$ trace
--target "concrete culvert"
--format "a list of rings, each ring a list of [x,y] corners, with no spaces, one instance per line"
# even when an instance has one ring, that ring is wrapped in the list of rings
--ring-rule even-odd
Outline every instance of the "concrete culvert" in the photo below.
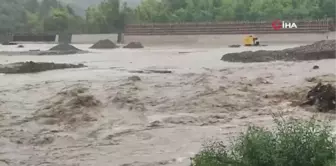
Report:
[[[143,48],[145,47],[141,44],[143,43],[137,42],[130,42],[130,43],[123,47],[124,48]]]
[[[111,49],[118,48],[118,46],[114,43],[108,39],[104,39],[106,40],[100,40],[90,47],[90,48],[95,49]]]
[[[10,74],[27,73],[33,73],[51,70],[63,69],[70,68],[79,68],[86,67],[85,65],[81,64],[74,64],[56,63],[38,62],[34,62],[31,61],[27,62],[23,62],[13,63],[2,65],[0,65],[0,73]]]

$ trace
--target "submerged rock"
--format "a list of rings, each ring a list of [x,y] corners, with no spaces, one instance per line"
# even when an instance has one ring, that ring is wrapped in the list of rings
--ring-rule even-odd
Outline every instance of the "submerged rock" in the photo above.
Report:
[[[136,82],[137,81],[141,81],[141,78],[138,76],[132,76],[128,77],[128,80]]]
[[[318,65],[314,65],[313,68],[314,69],[319,69],[319,66]]]
[[[137,42],[130,42],[130,43],[123,47],[124,48],[143,48],[145,47],[141,44],[143,43]]]
[[[242,45],[230,45],[227,47],[236,48],[237,48],[241,46]]]

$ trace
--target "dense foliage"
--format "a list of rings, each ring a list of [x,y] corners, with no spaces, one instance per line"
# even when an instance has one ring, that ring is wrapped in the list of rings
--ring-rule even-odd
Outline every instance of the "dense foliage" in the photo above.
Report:
[[[84,29],[82,24],[84,23],[82,17],[76,16],[71,7],[64,5],[60,3],[56,0],[42,0],[41,2],[38,0],[0,0],[1,5],[0,8],[0,33],[13,32],[52,32],[65,31],[67,30],[75,32],[82,32]]]
[[[232,146],[228,148],[221,141],[211,141],[205,144],[201,152],[196,155],[193,159],[192,166],[336,166],[336,149],[335,138],[332,134],[332,128],[327,124],[321,124],[313,119],[310,121],[284,120],[280,121],[276,120],[277,127],[274,131],[266,130],[268,129],[253,126],[248,129],[247,132],[239,136],[237,140],[234,141]]]
[[[335,17],[335,0],[258,0],[185,0],[164,0],[160,1],[152,0],[144,0],[136,10],[137,15],[139,20],[151,22],[190,21],[211,21],[234,20],[264,20],[280,18],[281,19],[314,19],[328,17]]]
[[[76,15],[71,7],[60,3],[56,0],[0,0],[0,32],[44,32],[67,31],[75,33],[103,33],[121,31],[125,22],[130,23],[163,22],[180,22],[203,21],[221,21],[244,20],[268,20],[277,18],[284,19],[310,19],[335,18],[335,0],[143,0],[140,5],[132,9],[128,7],[126,3],[120,4],[119,0],[106,0],[96,6],[92,6],[87,9],[85,18]]]

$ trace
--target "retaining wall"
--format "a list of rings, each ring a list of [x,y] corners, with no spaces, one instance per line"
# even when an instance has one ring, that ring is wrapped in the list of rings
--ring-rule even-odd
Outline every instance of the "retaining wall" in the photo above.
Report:
[[[13,36],[8,34],[0,34],[0,43],[9,42],[13,41]]]
[[[297,25],[297,29],[286,29],[274,30],[272,26],[272,22],[263,21],[253,22],[240,21],[232,22],[211,22],[189,23],[164,23],[142,24],[132,24],[126,25],[125,30],[125,35],[200,35],[223,34],[272,34],[295,33],[324,33],[330,31],[332,28],[332,23],[327,20],[314,20],[310,21],[291,21]]]
[[[35,42],[54,42],[56,39],[56,34],[31,34],[21,33],[13,34],[7,33],[9,34],[1,34],[0,37],[0,42]]]
[[[91,44],[95,43],[100,40],[107,39],[108,39],[114,42],[115,43],[117,43],[117,34],[73,34],[72,37],[71,43],[76,44]]]

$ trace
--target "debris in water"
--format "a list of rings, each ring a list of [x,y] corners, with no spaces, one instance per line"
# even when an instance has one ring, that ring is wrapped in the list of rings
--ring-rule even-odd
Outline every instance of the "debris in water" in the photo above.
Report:
[[[319,66],[315,65],[314,64],[313,69],[319,69]]]
[[[177,52],[180,54],[186,54],[191,52]]]
[[[172,71],[168,70],[148,70],[149,72],[154,73],[158,73],[163,74],[172,73]]]
[[[152,73],[167,74],[172,73],[173,72],[169,70],[133,70],[128,72],[133,73],[144,73],[148,74]]]
[[[241,46],[242,45],[229,45],[229,47],[233,48],[237,48]]]
[[[128,80],[136,82],[134,81],[141,81],[141,78],[138,76],[132,76],[127,78],[129,79]]]
[[[308,99],[300,105],[302,106],[307,105],[316,105],[320,113],[321,112],[327,112],[331,110],[333,110],[335,113],[336,96],[336,92],[335,87],[334,87],[330,84],[325,84],[325,85],[320,82],[308,92],[306,98]]]
[[[130,43],[123,47],[124,48],[144,48],[144,46],[139,42],[130,42]]]

